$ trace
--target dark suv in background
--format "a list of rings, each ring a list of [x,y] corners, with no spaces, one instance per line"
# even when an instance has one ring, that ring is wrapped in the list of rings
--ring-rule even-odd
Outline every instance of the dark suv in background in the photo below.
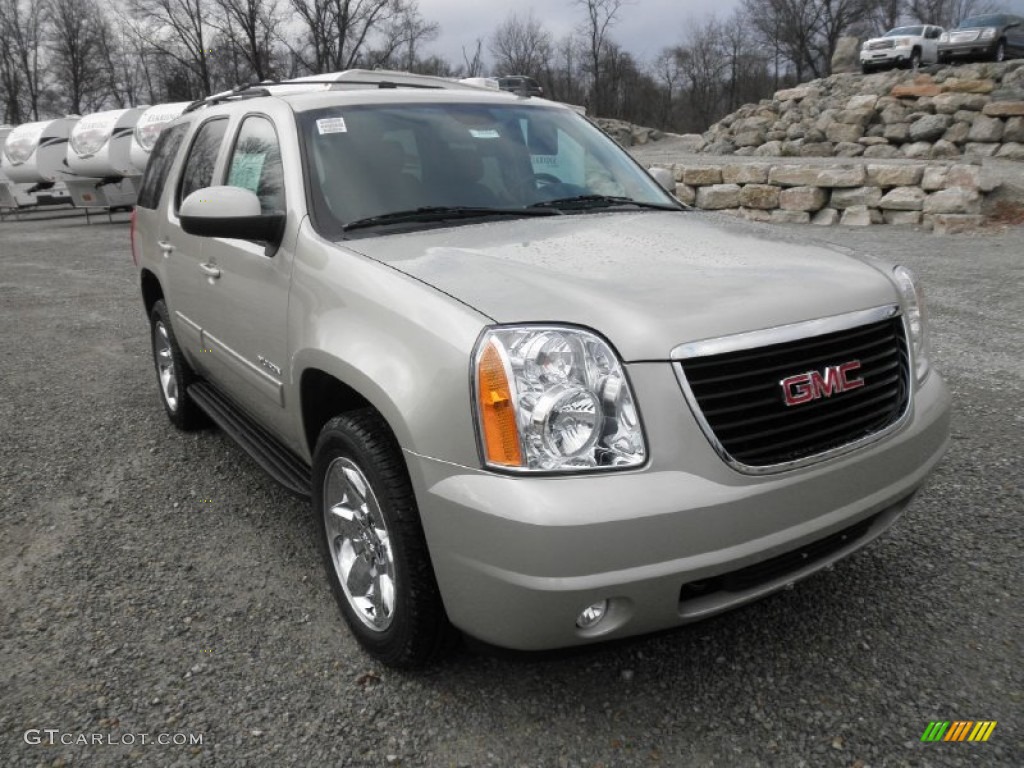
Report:
[[[948,62],[956,58],[980,58],[1000,62],[1010,58],[1024,56],[1024,21],[1021,17],[1009,14],[988,14],[967,18],[954,29],[943,34],[938,45],[938,57],[940,62]]]
[[[500,89],[529,96],[543,97],[544,93],[543,89],[535,79],[526,76],[516,75],[504,76],[498,79]]]

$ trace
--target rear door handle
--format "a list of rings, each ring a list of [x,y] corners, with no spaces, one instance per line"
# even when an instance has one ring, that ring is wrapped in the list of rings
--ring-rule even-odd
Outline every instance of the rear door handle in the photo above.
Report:
[[[164,257],[167,258],[175,249],[174,245],[167,241],[158,241],[158,245],[161,250]]]
[[[199,264],[199,267],[204,274],[213,279],[219,278],[221,274],[221,270],[213,264],[207,263]]]

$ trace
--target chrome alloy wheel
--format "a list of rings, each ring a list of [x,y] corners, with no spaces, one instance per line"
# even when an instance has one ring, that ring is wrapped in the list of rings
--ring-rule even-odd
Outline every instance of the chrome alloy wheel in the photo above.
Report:
[[[325,474],[323,491],[324,519],[328,549],[336,574],[350,606],[358,618],[371,630],[383,632],[392,624],[395,606],[395,567],[389,532],[373,490],[359,466],[348,458],[340,457],[333,460]]]
[[[154,342],[156,362],[160,384],[166,402],[171,411],[177,410],[178,402],[178,390],[170,338],[167,329],[162,321],[157,321],[154,330]]]

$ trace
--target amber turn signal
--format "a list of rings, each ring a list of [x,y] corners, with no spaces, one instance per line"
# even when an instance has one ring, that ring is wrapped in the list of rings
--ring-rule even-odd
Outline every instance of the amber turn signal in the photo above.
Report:
[[[483,434],[483,441],[487,463],[495,465],[513,467],[522,467],[522,456],[514,406],[508,374],[500,351],[492,339],[487,345],[478,359],[477,382],[477,394]]]

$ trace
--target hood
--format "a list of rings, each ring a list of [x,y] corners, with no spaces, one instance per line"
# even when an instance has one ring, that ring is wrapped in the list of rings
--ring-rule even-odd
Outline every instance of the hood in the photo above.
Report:
[[[499,323],[532,322],[568,323],[588,327],[607,337],[625,361],[665,360],[678,344],[860,310],[899,301],[895,286],[877,269],[857,259],[827,249],[766,238],[695,212],[609,212],[504,221],[347,241],[346,246],[391,266],[456,298]]]

